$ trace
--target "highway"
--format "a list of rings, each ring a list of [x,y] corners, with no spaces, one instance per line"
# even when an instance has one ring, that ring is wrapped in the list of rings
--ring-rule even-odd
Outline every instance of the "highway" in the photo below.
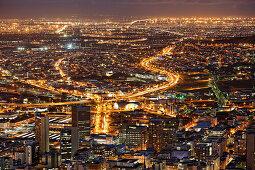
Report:
[[[159,56],[163,56],[167,54],[170,55],[174,54],[172,52],[174,49],[174,47],[167,47],[163,49],[161,53],[160,53],[155,56],[149,58],[143,59],[139,65],[147,70],[159,73],[168,77],[168,82],[153,86],[144,90],[139,91],[135,93],[127,94],[123,97],[117,98],[120,99],[128,99],[138,97],[151,93],[159,91],[170,88],[177,84],[179,80],[179,74],[170,72],[162,68],[158,68],[154,67],[151,63],[156,60]]]

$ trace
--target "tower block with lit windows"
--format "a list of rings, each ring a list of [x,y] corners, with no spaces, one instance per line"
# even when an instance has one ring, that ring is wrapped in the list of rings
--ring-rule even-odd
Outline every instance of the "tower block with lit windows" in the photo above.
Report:
[[[90,136],[90,126],[91,114],[91,110],[90,106],[73,106],[72,109],[72,125],[73,127],[77,127],[78,131],[78,135],[79,139],[80,140],[85,138],[85,136]]]
[[[48,115],[46,115],[38,114],[37,116],[36,114],[35,127],[35,141],[39,144],[40,154],[44,154],[45,152],[49,152],[49,119]]]

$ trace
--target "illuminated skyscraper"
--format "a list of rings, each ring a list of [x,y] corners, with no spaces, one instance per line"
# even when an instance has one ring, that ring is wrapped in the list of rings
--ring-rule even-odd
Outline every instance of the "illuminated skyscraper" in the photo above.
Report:
[[[62,162],[67,160],[71,160],[72,157],[78,149],[79,140],[78,139],[78,132],[76,127],[66,127],[61,131],[60,146],[61,160]]]
[[[37,143],[31,142],[27,143],[26,144],[25,152],[26,154],[26,165],[30,165],[38,163],[39,159],[38,156],[39,158],[39,149],[38,145],[35,144]]]
[[[40,154],[42,154],[46,152],[49,152],[49,120],[48,115],[43,115],[39,114],[41,115],[36,115],[35,126],[35,140],[38,144],[39,143],[40,150]]]
[[[151,119],[149,125],[148,130],[149,134],[149,138],[148,143],[149,147],[153,147],[159,152],[160,152],[163,146],[163,139],[165,138],[162,138],[163,121],[162,119]]]
[[[84,139],[85,137],[90,135],[90,117],[91,115],[90,111],[90,107],[88,106],[73,106],[72,109],[72,126],[78,128],[78,133],[79,139]]]

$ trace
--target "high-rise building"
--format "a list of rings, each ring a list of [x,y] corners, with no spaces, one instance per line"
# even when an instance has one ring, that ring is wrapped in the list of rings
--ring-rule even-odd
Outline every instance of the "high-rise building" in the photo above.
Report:
[[[150,120],[148,128],[149,138],[148,143],[148,147],[153,147],[159,152],[166,147],[168,147],[170,148],[174,146],[177,140],[176,135],[177,132],[182,130],[183,128],[183,119],[181,118],[172,118],[166,119],[154,118]]]
[[[26,159],[25,157],[26,161],[26,165],[30,165],[35,164],[39,162],[39,149],[38,145],[34,142],[28,142],[30,143],[26,143],[25,151]]]
[[[167,147],[171,148],[172,147],[175,145],[177,139],[177,135],[176,135],[178,130],[180,129],[180,119],[176,118],[168,118],[170,119],[165,119],[163,122],[162,130],[161,134],[162,132],[162,146],[161,146],[162,148]]]
[[[78,132],[77,127],[66,127],[61,131],[60,144],[60,149],[61,159],[62,163],[64,161],[71,160],[72,156],[74,156],[75,153],[78,149],[79,140],[78,139]]]
[[[121,144],[125,144],[130,148],[134,148],[143,150],[147,148],[148,134],[147,127],[145,126],[140,126],[124,124],[119,130],[119,141]]]
[[[36,115],[35,126],[35,141],[39,144],[40,150],[40,154],[42,154],[46,152],[49,152],[49,120],[48,115],[44,115],[38,114],[40,115]]]
[[[42,154],[42,163],[43,165],[47,165],[47,168],[50,169],[54,169],[58,168],[59,164],[59,153],[53,150],[53,151]]]
[[[90,106],[73,106],[72,109],[72,126],[78,128],[78,133],[79,139],[84,139],[85,137],[90,135],[90,121],[91,119]]]
[[[149,123],[148,132],[149,134],[148,147],[153,147],[159,152],[160,152],[163,146],[162,147],[163,140],[162,136],[163,124],[163,120],[161,119],[151,119]]]
[[[235,133],[234,142],[234,152],[235,154],[244,155],[246,154],[246,132],[244,131],[238,131]]]
[[[247,147],[246,145],[247,151],[246,153],[247,157],[247,169],[250,170],[255,170],[255,125],[251,126],[247,129],[247,136],[246,134],[247,141],[246,143]]]

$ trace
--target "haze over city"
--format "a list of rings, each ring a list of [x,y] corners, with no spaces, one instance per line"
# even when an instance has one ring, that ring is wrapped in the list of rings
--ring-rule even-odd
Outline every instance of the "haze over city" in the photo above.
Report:
[[[46,17],[65,17],[76,16],[80,17],[105,15],[116,16],[157,16],[182,17],[195,16],[200,17],[215,16],[219,17],[234,16],[254,16],[255,2],[254,0],[0,0],[0,18],[23,18]]]

